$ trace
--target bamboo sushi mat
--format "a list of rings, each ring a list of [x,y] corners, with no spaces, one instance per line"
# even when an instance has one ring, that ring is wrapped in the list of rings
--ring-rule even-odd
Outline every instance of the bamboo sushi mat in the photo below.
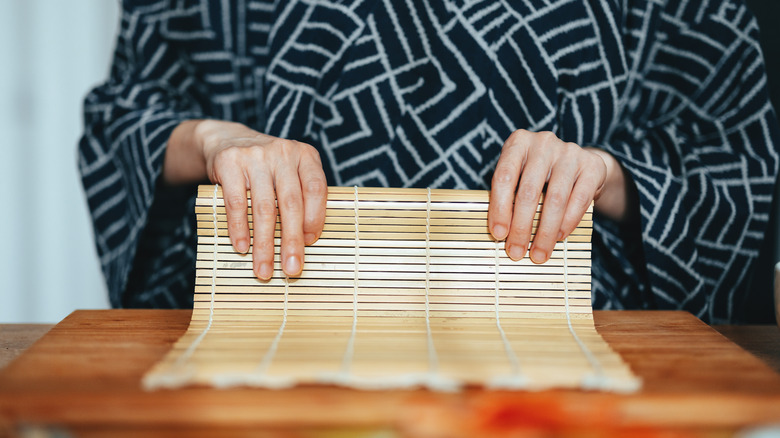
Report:
[[[198,239],[194,310],[189,328],[168,354],[145,375],[143,383],[148,389],[194,385],[284,388],[300,384],[332,384],[364,389],[388,389],[418,387],[449,391],[472,385],[505,389],[577,388],[627,392],[637,390],[641,382],[595,330],[591,311],[590,268],[592,213],[589,209],[576,230],[564,242],[558,242],[549,262],[537,266],[527,259],[512,261],[504,252],[504,242],[494,242],[487,229],[488,191],[329,187],[324,231],[318,241],[305,249],[305,268],[298,278],[285,278],[279,262],[279,225],[277,216],[275,275],[269,282],[254,278],[251,256],[234,252],[228,236],[222,189],[218,186],[200,186],[196,203]],[[542,203],[533,222],[535,231]],[[251,199],[248,215],[251,229]]]

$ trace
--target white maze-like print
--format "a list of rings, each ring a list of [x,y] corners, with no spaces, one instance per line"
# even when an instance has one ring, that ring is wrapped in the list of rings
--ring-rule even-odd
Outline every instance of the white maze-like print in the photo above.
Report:
[[[264,133],[304,141],[318,147],[330,185],[487,189],[503,144],[514,130],[551,131],[563,140],[607,150],[619,160],[637,184],[641,221],[625,227],[597,217],[594,227],[593,292],[596,307],[685,309],[710,322],[738,321],[746,280],[763,238],[776,174],[778,126],[768,99],[756,25],[746,8],[736,1],[564,0],[482,1],[415,0],[291,1],[126,1],[110,80],[90,93],[85,102],[85,134],[80,145],[79,163],[96,232],[96,241],[113,306],[191,306],[195,251],[192,211],[195,190],[174,189],[158,183],[169,133],[184,119],[211,118],[241,122]]]

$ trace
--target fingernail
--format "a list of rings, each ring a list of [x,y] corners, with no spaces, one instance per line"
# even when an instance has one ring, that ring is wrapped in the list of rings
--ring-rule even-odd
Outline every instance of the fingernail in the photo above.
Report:
[[[531,257],[532,261],[535,263],[542,263],[546,261],[546,253],[542,250],[537,248],[537,249],[532,250]]]
[[[305,245],[309,245],[313,243],[316,239],[316,235],[313,233],[305,233],[304,235],[304,239]]]
[[[495,225],[493,228],[493,235],[497,240],[501,240],[505,238],[507,233],[507,228],[502,225]]]
[[[249,248],[249,245],[246,239],[241,239],[237,241],[236,242],[234,246],[238,252],[243,253],[247,253]]]
[[[523,258],[524,254],[523,248],[521,246],[517,245],[511,245],[509,248],[509,255],[512,260],[519,260]]]
[[[300,273],[301,269],[301,265],[299,260],[297,256],[289,256],[286,262],[284,271],[289,275],[296,275]]]
[[[268,280],[272,277],[273,273],[272,265],[265,263],[261,264],[259,272],[259,278],[263,280]]]
[[[560,241],[561,240],[564,238],[564,233],[563,231],[559,231],[558,235],[557,236],[556,240]]]

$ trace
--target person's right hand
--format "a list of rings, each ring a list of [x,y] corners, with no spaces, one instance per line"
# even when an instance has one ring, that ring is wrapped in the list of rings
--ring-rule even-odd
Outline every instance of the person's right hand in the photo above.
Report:
[[[238,123],[212,120],[185,121],[176,128],[171,136],[166,154],[164,173],[167,182],[180,182],[201,179],[205,176],[213,183],[222,185],[230,239],[235,251],[246,253],[250,246],[250,235],[247,217],[247,190],[251,192],[253,224],[252,254],[254,274],[260,279],[267,280],[273,275],[274,247],[274,233],[278,208],[281,224],[281,262],[284,273],[289,276],[299,276],[303,266],[304,245],[310,245],[319,238],[324,224],[327,195],[327,184],[318,152],[308,144],[265,135]]]

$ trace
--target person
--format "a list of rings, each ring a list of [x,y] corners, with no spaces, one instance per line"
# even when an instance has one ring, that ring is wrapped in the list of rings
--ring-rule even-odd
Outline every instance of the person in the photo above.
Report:
[[[323,226],[326,185],[342,185],[490,189],[489,230],[497,240],[506,239],[508,255],[544,263],[555,244],[573,230],[590,202],[594,201],[592,289],[595,308],[684,309],[709,322],[733,322],[740,319],[741,289],[763,238],[778,166],[778,125],[768,97],[755,20],[738,0],[671,2],[632,0],[624,2],[570,1],[520,2],[429,0],[178,2],[124,0],[120,31],[109,79],[85,97],[85,132],[79,146],[79,165],[95,231],[97,247],[113,307],[191,307],[195,256],[194,183],[209,181],[223,185],[231,241],[238,252],[252,251],[254,272],[259,279],[271,277],[274,249],[272,236],[277,207],[282,225],[281,261],[284,272],[294,277],[304,268],[303,247],[316,241]],[[543,190],[547,193],[538,232],[529,247],[532,213]],[[246,214],[246,189],[251,190],[255,235],[251,247]]]

